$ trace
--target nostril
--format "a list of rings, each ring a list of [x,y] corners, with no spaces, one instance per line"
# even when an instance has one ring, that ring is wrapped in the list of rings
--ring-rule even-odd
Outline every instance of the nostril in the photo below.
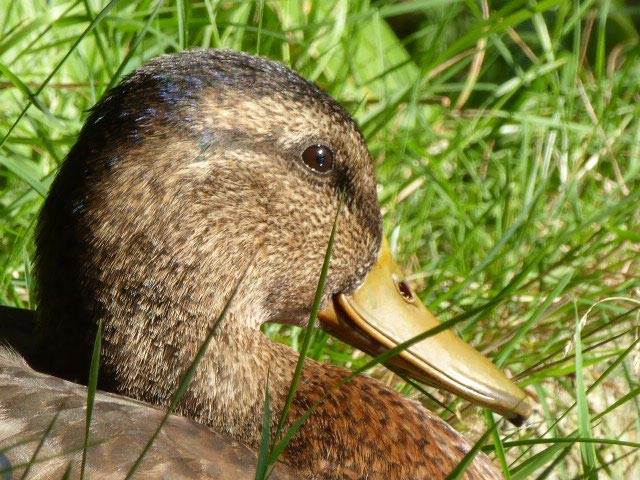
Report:
[[[415,300],[415,298],[411,288],[404,280],[399,280],[394,275],[394,280],[397,288],[402,297],[409,303],[413,303]]]

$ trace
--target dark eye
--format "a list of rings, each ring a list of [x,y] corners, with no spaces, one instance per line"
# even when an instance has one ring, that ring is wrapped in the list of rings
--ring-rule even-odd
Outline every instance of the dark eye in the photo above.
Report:
[[[312,170],[319,173],[327,173],[333,169],[334,163],[333,153],[329,147],[322,145],[313,145],[306,148],[302,154],[302,159],[306,166]]]

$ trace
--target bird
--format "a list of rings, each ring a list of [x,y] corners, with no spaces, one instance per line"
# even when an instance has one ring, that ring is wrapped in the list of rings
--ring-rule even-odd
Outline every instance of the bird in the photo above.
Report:
[[[404,278],[384,238],[372,159],[359,127],[346,110],[318,86],[277,61],[230,50],[198,49],[156,57],[127,76],[92,108],[78,138],[60,168],[38,218],[35,239],[36,312],[33,333],[13,343],[28,363],[13,351],[0,352],[0,371],[8,382],[28,376],[31,396],[38,390],[33,385],[56,385],[48,391],[80,408],[86,382],[98,324],[102,329],[99,388],[96,430],[105,434],[103,451],[89,459],[93,473],[120,471],[116,445],[125,446],[143,421],[133,422],[133,416],[153,417],[170,404],[177,386],[215,325],[215,332],[172,419],[174,440],[186,423],[204,439],[203,425],[212,433],[209,443],[230,442],[253,453],[260,448],[266,393],[270,399],[270,431],[275,433],[298,360],[295,350],[267,338],[260,329],[269,322],[307,327],[334,223],[335,232],[316,325],[334,336],[372,355],[380,354],[440,325]],[[474,445],[424,406],[364,375],[350,377],[349,369],[306,359],[284,428],[313,409],[280,457],[283,475],[309,479],[415,479],[447,477]],[[446,328],[411,345],[388,360],[390,366],[428,384],[448,390],[520,423],[531,411],[526,394],[484,356]],[[478,453],[464,475],[470,479],[503,478],[500,469],[483,453]],[[33,415],[20,409],[34,404],[14,400],[21,387],[14,382],[14,398],[10,403],[4,387],[0,393],[0,418],[13,419]],[[173,463],[193,464],[200,451],[176,451],[169,440],[155,445],[157,458],[168,455]],[[123,406],[119,413],[105,414],[113,402]],[[0,453],[5,444],[0,426]],[[119,444],[118,431],[128,430]],[[201,469],[193,478],[206,477]]]

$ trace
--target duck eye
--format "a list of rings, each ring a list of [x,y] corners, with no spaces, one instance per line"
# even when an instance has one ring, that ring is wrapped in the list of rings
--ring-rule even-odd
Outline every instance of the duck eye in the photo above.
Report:
[[[302,154],[301,158],[307,167],[316,172],[324,174],[332,170],[334,165],[333,153],[330,148],[324,145],[313,145],[306,148]]]

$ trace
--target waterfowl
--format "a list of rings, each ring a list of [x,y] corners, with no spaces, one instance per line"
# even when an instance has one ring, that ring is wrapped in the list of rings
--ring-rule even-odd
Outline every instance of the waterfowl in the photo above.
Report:
[[[28,360],[36,369],[69,380],[84,381],[98,321],[104,326],[99,388],[164,408],[235,287],[237,292],[177,412],[254,450],[259,446],[267,383],[273,412],[281,412],[297,359],[294,350],[266,338],[259,328],[267,321],[306,326],[331,230],[340,200],[344,198],[318,325],[363,350],[377,354],[438,324],[405,282],[384,241],[372,162],[361,132],[346,111],[318,87],[281,64],[246,54],[217,50],[199,50],[159,57],[128,76],[95,106],[53,184],[40,216],[36,242],[38,342]],[[325,395],[329,396],[306,421],[281,458],[298,478],[440,478],[449,474],[472,445],[435,415],[367,376],[359,376],[337,389],[333,387],[349,374],[345,369],[308,360],[289,417],[294,420]],[[391,361],[396,367],[419,379],[447,389],[516,420],[528,416],[527,396],[487,359],[448,330],[412,346]],[[485,455],[479,454],[467,472],[467,478],[501,478],[500,472]]]

